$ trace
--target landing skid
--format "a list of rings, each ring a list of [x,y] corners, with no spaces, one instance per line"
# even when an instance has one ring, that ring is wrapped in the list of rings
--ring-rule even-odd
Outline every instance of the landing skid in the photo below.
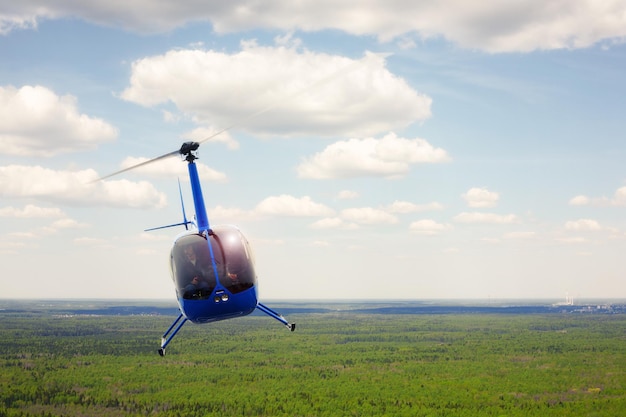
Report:
[[[186,323],[188,319],[183,317],[182,312],[175,320],[162,337],[160,349],[158,349],[159,356],[164,356],[166,347],[182,327]],[[169,335],[171,331],[172,333],[173,334]]]
[[[261,303],[257,303],[257,309],[258,309],[264,313],[284,324],[290,331],[294,331],[296,327],[296,323],[289,323],[282,315],[278,313]]]
[[[165,348],[189,319],[185,318],[182,313],[181,313],[163,335],[161,340],[161,344],[158,353],[161,356],[165,356]],[[259,302],[256,308],[285,325],[290,331],[294,331],[296,327],[296,323],[290,323],[280,314]]]

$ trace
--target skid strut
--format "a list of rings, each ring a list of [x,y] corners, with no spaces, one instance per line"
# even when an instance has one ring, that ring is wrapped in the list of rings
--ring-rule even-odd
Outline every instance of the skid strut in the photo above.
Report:
[[[284,324],[287,328],[294,332],[296,325],[295,323],[290,323],[280,314],[261,303],[258,303],[256,308],[258,309],[264,313],[277,320]]]
[[[165,356],[165,349],[170,342],[189,319],[185,318],[182,313],[181,313],[162,336],[160,348],[157,350],[160,356]],[[290,331],[295,331],[296,323],[290,323],[280,314],[261,303],[258,303],[256,308],[285,325]]]
[[[170,342],[182,327],[186,323],[188,319],[183,317],[182,312],[175,320],[165,333],[162,335],[160,350],[159,348],[158,352],[160,356],[165,356],[165,348]],[[174,329],[173,333],[168,337],[168,334]]]

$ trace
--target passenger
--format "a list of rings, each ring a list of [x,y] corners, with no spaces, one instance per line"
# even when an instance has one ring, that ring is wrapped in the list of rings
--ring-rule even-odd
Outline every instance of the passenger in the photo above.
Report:
[[[203,272],[194,248],[190,245],[184,248],[185,262],[182,272],[182,276],[187,277],[189,280],[187,284],[184,288],[184,298],[201,298],[206,297],[209,295],[211,288]]]
[[[226,275],[228,279],[225,285],[232,293],[237,293],[245,290],[253,286],[250,275],[249,266],[244,260],[233,257],[227,264],[227,268]]]
[[[239,279],[238,274],[230,272],[227,272],[227,275],[230,280],[230,285],[236,286],[234,285],[239,285],[240,283]]]

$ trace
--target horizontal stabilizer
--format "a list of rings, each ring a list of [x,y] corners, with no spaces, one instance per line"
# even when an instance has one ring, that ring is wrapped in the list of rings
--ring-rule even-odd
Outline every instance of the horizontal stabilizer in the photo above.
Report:
[[[174,224],[157,227],[147,229],[143,230],[146,232],[156,230],[173,227],[180,226],[185,226],[187,229],[187,225],[192,224],[194,223],[190,221],[186,221],[184,222]]]

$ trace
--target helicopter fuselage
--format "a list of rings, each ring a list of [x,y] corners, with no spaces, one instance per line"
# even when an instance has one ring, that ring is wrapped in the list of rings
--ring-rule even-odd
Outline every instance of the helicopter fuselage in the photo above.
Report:
[[[196,323],[205,323],[232,318],[249,314],[257,307],[258,301],[257,280],[251,248],[244,236],[237,227],[229,225],[219,225],[205,232],[189,231],[178,236],[170,253],[170,263],[171,275],[175,285],[178,304],[183,315],[190,321]]]
[[[161,356],[165,355],[165,348],[186,322],[206,323],[224,320],[247,315],[257,309],[285,325],[291,331],[295,330],[295,323],[290,323],[280,314],[258,301],[257,279],[251,247],[245,237],[237,227],[230,225],[210,226],[197,169],[195,162],[195,152],[200,145],[196,142],[185,142],[178,151],[163,155],[155,161],[179,152],[188,163],[188,169],[194,204],[196,222],[187,220],[181,195],[181,204],[183,211],[183,222],[148,230],[160,229],[166,227],[195,225],[196,230],[188,230],[177,236],[170,253],[170,268],[175,287],[180,314],[162,336],[160,348],[158,352]]]

